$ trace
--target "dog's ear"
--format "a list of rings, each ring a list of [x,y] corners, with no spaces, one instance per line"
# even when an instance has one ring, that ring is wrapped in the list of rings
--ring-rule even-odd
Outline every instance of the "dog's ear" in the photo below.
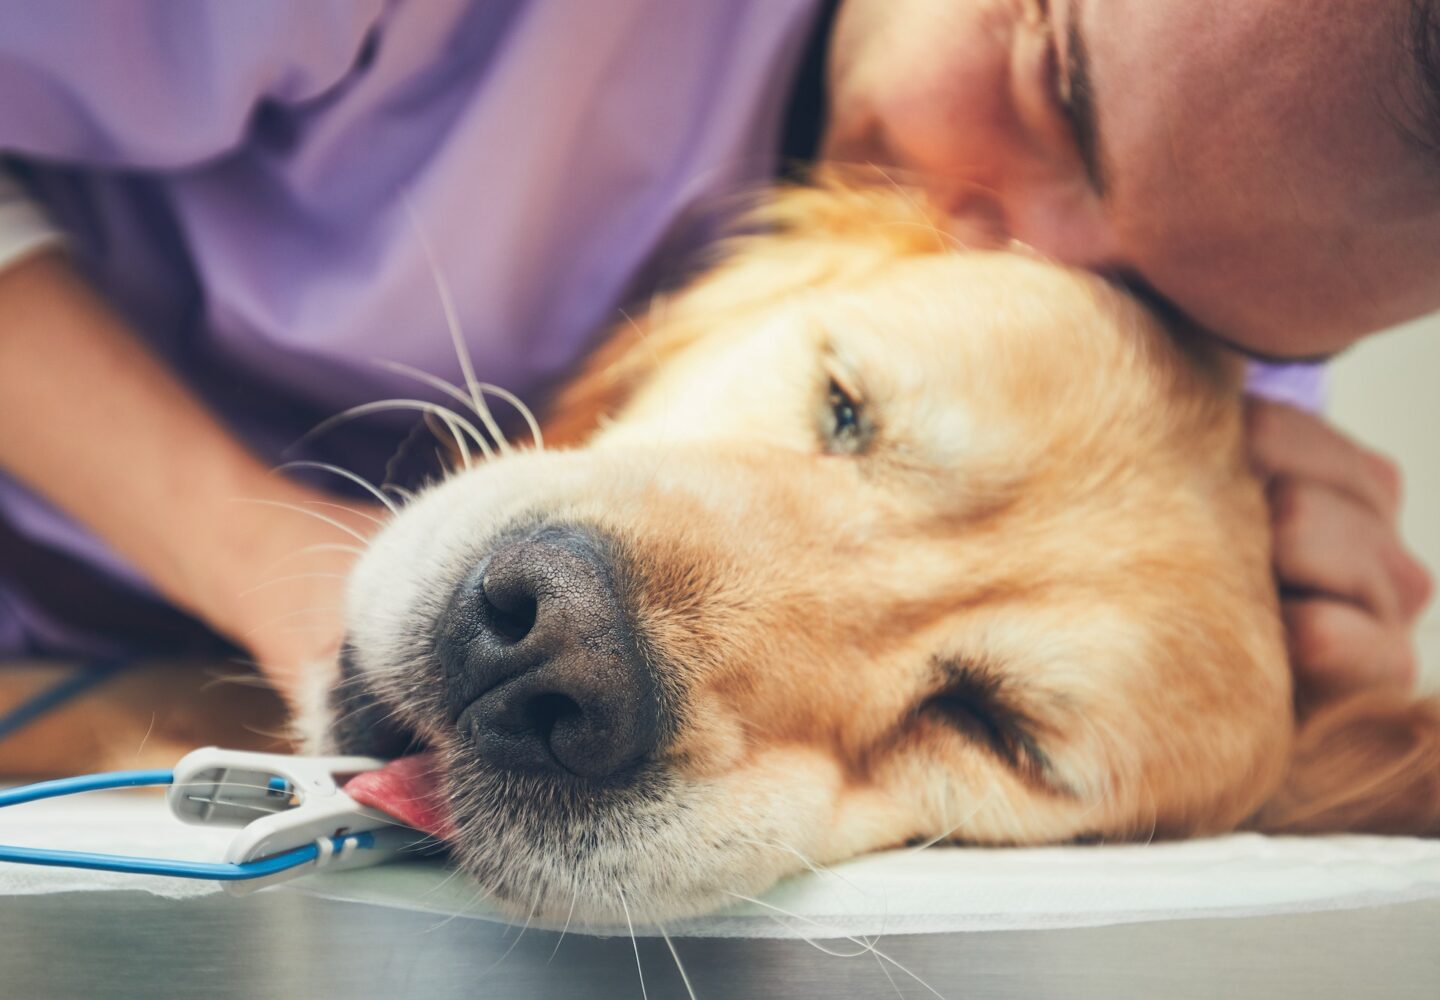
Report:
[[[710,248],[705,258],[694,263],[703,276],[672,295],[657,297],[644,312],[626,313],[577,374],[550,398],[543,429],[548,445],[571,446],[584,442],[608,416],[619,412],[639,384],[669,358],[705,335],[728,328],[744,329],[747,318],[781,299],[830,283],[853,281],[894,258],[953,251],[955,239],[944,231],[944,219],[918,190],[907,189],[887,178],[881,180],[859,170],[827,170],[808,185],[768,190],[748,211],[739,212],[731,234]]]
[[[650,335],[652,316],[645,314],[617,326],[587,358],[579,372],[560,387],[545,405],[542,425],[546,446],[554,448],[579,446],[602,425],[605,419],[619,411],[645,373],[660,362],[659,351],[674,351],[675,346],[667,341],[659,344]]]
[[[807,184],[786,186],[773,190],[741,219],[742,229],[760,233],[760,239],[780,247],[790,244],[813,242],[825,245],[839,243],[872,247],[889,256],[915,256],[969,249],[998,249],[1004,241],[963,218],[950,218],[927,194],[920,180],[862,165],[829,164],[816,168]]]
[[[1255,825],[1266,832],[1362,832],[1440,836],[1440,698],[1416,699],[1398,694],[1375,692],[1344,699],[1315,713],[1300,726],[1288,772],[1279,792],[1260,812]]]

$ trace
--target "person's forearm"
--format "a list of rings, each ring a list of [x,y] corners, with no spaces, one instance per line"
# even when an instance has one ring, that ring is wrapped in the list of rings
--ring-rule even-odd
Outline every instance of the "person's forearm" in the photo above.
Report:
[[[234,597],[235,578],[229,573],[248,548],[247,511],[234,501],[240,497],[295,498],[301,489],[273,476],[159,363],[73,270],[62,254],[50,251],[0,272],[0,466],[82,522],[136,566],[166,597],[225,631],[232,627],[225,610]]]

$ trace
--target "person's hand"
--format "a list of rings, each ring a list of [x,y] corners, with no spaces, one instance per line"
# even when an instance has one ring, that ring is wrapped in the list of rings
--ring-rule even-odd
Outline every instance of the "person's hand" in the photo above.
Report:
[[[215,610],[207,617],[232,639],[249,651],[266,677],[293,707],[312,699],[315,688],[332,683],[343,635],[342,608],[346,575],[387,512],[382,508],[296,488],[283,497],[236,498],[234,516],[223,528],[230,557],[223,572],[217,573],[213,587]]]
[[[1247,438],[1252,465],[1265,483],[1273,534],[1274,566],[1281,589],[1282,609],[1298,693],[1306,700],[1322,700],[1359,689],[1378,686],[1412,687],[1418,668],[1412,635],[1414,623],[1431,596],[1432,580],[1423,566],[1408,552],[1397,530],[1402,485],[1399,470],[1391,461],[1357,444],[1316,416],[1281,403],[1252,399],[1247,402]]]
[[[102,538],[166,598],[252,652],[264,673],[293,705],[332,676],[342,638],[339,612],[345,573],[376,525],[375,510],[348,503],[337,509],[335,498],[271,473],[151,352],[60,252],[48,252],[0,270],[0,469],[26,484]],[[328,525],[317,514],[346,526]]]

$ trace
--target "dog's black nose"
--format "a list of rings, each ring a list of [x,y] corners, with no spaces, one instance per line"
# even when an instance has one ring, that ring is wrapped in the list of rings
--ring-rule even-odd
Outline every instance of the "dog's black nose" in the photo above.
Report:
[[[604,542],[586,529],[549,526],[525,538],[502,545],[460,586],[441,621],[437,647],[446,674],[447,698],[461,728],[488,762],[504,769],[522,771],[564,771],[592,780],[616,775],[654,751],[662,734],[660,694],[625,614]]]

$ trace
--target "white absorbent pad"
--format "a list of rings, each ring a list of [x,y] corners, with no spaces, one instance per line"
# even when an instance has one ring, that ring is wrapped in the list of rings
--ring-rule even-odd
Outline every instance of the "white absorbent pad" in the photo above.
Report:
[[[1077,927],[1156,920],[1254,916],[1342,909],[1440,898],[1440,841],[1354,835],[1302,838],[1236,834],[1216,838],[1179,842],[1012,849],[938,847],[880,853],[787,880],[753,903],[741,903],[706,918],[666,926],[671,934],[726,937],[829,937]],[[187,826],[173,819],[159,795],[114,791],[0,809],[0,843],[199,860],[221,860],[233,830]],[[450,915],[499,920],[477,884],[438,861],[416,861],[349,872],[313,875],[272,891],[311,891],[325,896]],[[222,891],[212,882],[0,864],[0,895],[135,889],[175,898]]]

